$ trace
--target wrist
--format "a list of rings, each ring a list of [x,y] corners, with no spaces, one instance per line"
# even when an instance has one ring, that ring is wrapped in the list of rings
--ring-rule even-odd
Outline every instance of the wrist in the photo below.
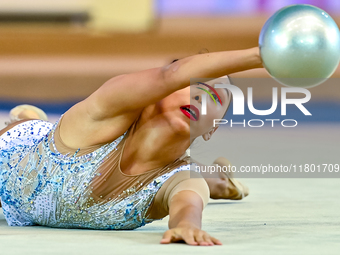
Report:
[[[252,62],[253,66],[255,67],[253,68],[263,68],[263,66],[260,52],[260,48],[259,47],[256,47],[249,49],[250,51]]]
[[[183,221],[181,222],[179,222],[176,226],[176,228],[188,228],[186,229],[193,228],[200,229],[202,228],[198,225],[193,223],[194,222]]]

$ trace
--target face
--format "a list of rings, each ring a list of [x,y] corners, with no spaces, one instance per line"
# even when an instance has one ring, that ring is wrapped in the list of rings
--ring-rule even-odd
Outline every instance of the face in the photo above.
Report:
[[[181,90],[175,92],[160,101],[163,109],[162,110],[171,120],[171,126],[177,125],[175,127],[178,131],[189,132],[191,140],[193,140],[201,135],[205,141],[209,139],[219,126],[213,127],[214,119],[223,119],[230,102],[230,96],[229,91],[223,88],[215,88],[214,84],[210,83],[211,87],[199,84],[192,85]],[[202,115],[202,96],[206,93],[206,107],[207,111],[206,115]],[[207,90],[211,95],[206,92]]]

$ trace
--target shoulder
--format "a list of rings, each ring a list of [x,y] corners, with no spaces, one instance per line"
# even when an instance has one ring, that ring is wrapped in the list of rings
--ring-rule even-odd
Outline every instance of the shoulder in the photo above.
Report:
[[[137,121],[139,115],[136,113],[125,113],[120,115],[104,118],[95,117],[95,114],[89,113],[91,106],[86,103],[87,99],[71,107],[63,116],[59,123],[59,133],[61,138],[66,145],[71,148],[83,148],[109,143],[117,139],[130,129],[133,124]]]

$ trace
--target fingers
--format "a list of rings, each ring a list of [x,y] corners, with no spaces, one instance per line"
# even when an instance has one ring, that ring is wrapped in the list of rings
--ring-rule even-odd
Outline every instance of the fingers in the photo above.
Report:
[[[177,231],[176,229],[172,229],[165,232],[162,239],[160,243],[163,244],[167,244],[180,241],[182,240],[186,242],[187,244],[192,245],[197,245],[197,242],[195,242],[193,235],[189,233],[191,231],[185,231],[184,233],[180,233],[181,231]],[[176,232],[180,232],[178,233]]]
[[[205,231],[200,231],[195,235],[195,239],[198,244],[199,245],[204,246],[213,245],[211,242],[211,244],[209,243],[207,238],[205,237],[208,236],[207,233],[203,232]]]
[[[185,231],[182,236],[183,236],[183,239],[187,244],[192,245],[198,245],[198,242],[195,241],[194,231],[190,230],[186,231]]]
[[[167,244],[171,243],[172,235],[172,230],[167,230],[169,231],[166,231],[163,235],[162,239],[160,243],[163,244]]]
[[[190,231],[187,233],[183,234],[183,240],[188,244],[192,245],[209,246],[218,245],[222,245],[221,241],[211,236],[207,233],[205,231],[199,230],[195,230],[197,231]]]
[[[212,242],[216,245],[222,245],[222,242],[215,238],[210,236]]]
[[[210,236],[209,234],[204,231],[200,231],[200,233],[197,237],[196,240],[199,244],[200,245],[205,246],[222,245],[222,244],[219,240],[215,238]]]
[[[167,244],[180,241],[183,240],[186,244],[191,245],[209,246],[218,245],[222,245],[222,243],[217,239],[213,237],[212,237],[204,231],[200,230],[184,229],[186,230],[180,229],[172,229],[165,232],[161,241],[159,242],[162,244]]]
[[[192,245],[198,245],[194,238],[193,232],[192,230],[180,231],[176,231],[176,229],[172,229],[165,232],[162,239],[160,243],[163,244],[167,244],[180,241],[182,240],[186,242],[187,244]]]
[[[211,239],[210,234],[209,236],[206,232],[203,236],[204,239],[207,244],[208,242],[208,245],[214,245],[214,243]]]

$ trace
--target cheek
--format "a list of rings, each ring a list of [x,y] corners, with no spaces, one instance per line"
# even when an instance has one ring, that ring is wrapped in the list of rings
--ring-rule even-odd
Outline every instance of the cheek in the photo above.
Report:
[[[200,125],[200,129],[202,132],[203,133],[210,131],[214,124],[214,119],[219,119],[219,118],[218,114],[214,113],[211,113],[213,114],[209,114],[201,117],[205,117],[201,119]]]
[[[218,106],[214,105],[213,104],[213,108],[212,106],[209,116],[209,119],[220,119],[224,116],[221,116],[224,114],[225,110],[223,106],[219,105]]]

